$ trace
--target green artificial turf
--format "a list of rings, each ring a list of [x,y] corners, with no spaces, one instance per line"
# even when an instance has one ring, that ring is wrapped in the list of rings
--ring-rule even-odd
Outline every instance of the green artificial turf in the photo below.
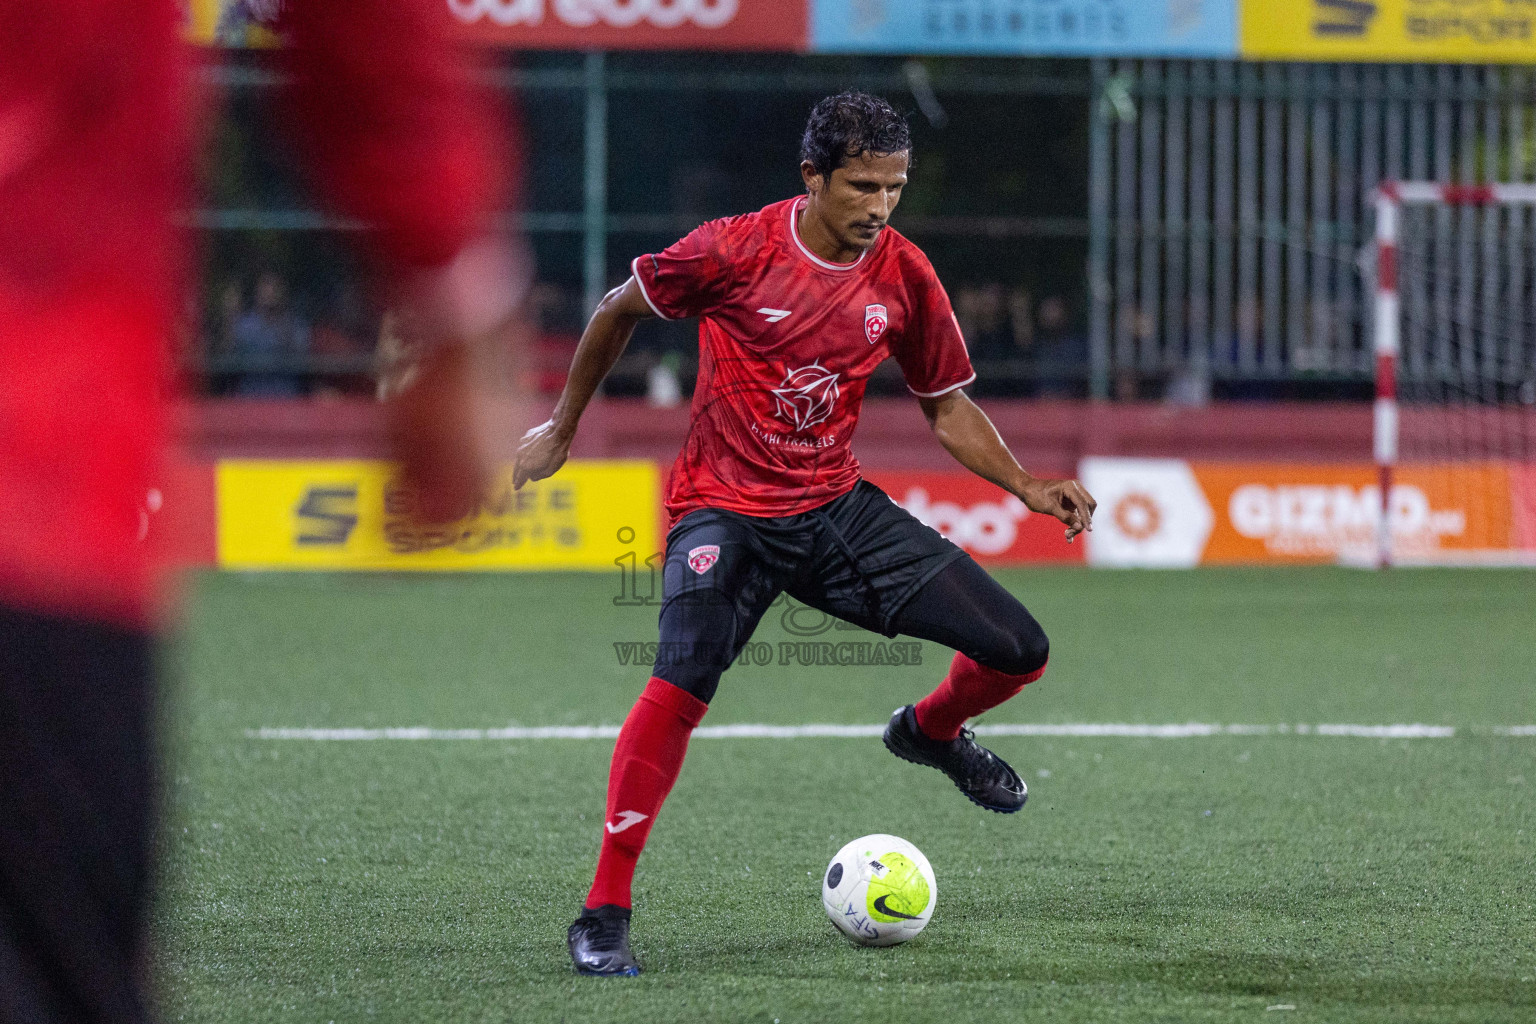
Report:
[[[647,666],[621,666],[613,645],[654,639],[655,607],[615,606],[619,576],[206,576],[192,582],[166,710],[169,793],[157,969],[166,1019],[197,1021],[1135,1021],[1532,1021],[1536,1007],[1536,737],[1497,736],[1495,727],[1536,723],[1536,576],[1514,572],[1276,570],[1179,573],[1002,572],[1053,637],[1051,672],[987,722],[1425,723],[1457,726],[1454,739],[1387,740],[1280,734],[1169,739],[1000,737],[987,741],[1027,777],[1032,799],[1014,818],[978,811],[935,772],[895,761],[875,739],[697,739],[640,864],[633,939],[647,974],[631,981],[573,977],[563,942],[596,860],[609,740],[319,742],[251,738],[256,727],[618,724],[648,675]],[[937,682],[949,654],[925,644],[920,667],[741,666],[727,674],[706,723],[875,723]],[[834,933],[819,904],[819,873],[844,841],[876,830],[901,834],[925,850],[938,876],[938,911],[921,937],[891,950],[858,949]],[[774,646],[795,638],[773,610],[757,638]],[[828,630],[811,641],[877,640],[868,634]],[[788,625],[804,633],[820,626],[803,608]]]

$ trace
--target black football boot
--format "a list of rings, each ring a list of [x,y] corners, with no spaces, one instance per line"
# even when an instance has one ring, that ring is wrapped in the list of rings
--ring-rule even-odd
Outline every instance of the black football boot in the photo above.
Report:
[[[1023,807],[1027,798],[1027,787],[1017,773],[997,755],[975,742],[973,733],[968,729],[962,729],[957,739],[945,742],[929,738],[919,729],[913,704],[894,711],[883,737],[885,746],[898,757],[916,764],[934,767],[946,774],[972,802],[985,809],[1000,813],[1015,813]]]
[[[630,950],[629,939],[630,909],[609,904],[593,909],[583,908],[580,915],[568,930],[568,948],[577,973],[598,976],[638,976],[640,969]]]

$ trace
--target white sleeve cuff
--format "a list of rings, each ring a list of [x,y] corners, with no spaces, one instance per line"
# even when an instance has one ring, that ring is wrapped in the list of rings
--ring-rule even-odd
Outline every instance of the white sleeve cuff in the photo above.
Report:
[[[930,393],[919,392],[912,388],[908,384],[908,388],[915,396],[925,398],[935,398],[951,392],[972,383],[976,378],[974,371],[970,376],[961,381],[937,391]]]
[[[632,274],[648,306],[660,318],[666,320],[673,319],[662,312],[651,298],[646,287],[639,269],[639,261],[645,257],[641,256],[634,259],[631,264]]]

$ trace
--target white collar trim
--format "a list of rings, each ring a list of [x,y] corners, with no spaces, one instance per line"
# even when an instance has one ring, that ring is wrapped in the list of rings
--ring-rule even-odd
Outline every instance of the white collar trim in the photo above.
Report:
[[[805,207],[807,200],[802,197],[790,206],[789,223],[789,233],[799,251],[809,260],[817,266],[831,271],[844,272],[854,269],[860,265],[870,251],[865,249],[855,261],[845,264],[833,263],[816,256],[804,243],[798,233],[798,215]]]

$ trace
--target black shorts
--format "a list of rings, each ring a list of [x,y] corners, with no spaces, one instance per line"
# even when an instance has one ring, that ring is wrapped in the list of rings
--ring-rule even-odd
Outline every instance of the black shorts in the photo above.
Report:
[[[861,480],[851,491],[813,510],[783,517],[757,517],[720,509],[699,509],[684,516],[668,534],[664,568],[660,642],[654,675],[672,682],[703,663],[722,671],[737,658],[768,608],[782,592],[807,605],[882,635],[896,636],[895,619],[914,594],[945,567],[966,555],[961,549],[899,506],[875,485]]]

